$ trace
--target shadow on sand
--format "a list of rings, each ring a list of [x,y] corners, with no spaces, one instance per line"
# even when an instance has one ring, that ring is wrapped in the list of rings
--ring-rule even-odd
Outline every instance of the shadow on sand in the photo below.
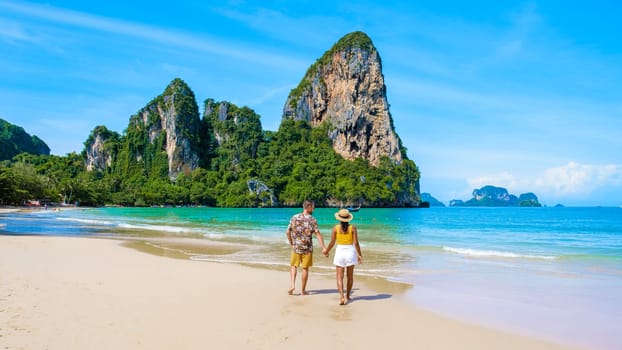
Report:
[[[335,289],[320,289],[318,290],[308,290],[309,295],[322,294],[337,294],[339,290]]]
[[[387,299],[392,297],[392,294],[388,294],[385,293],[381,294],[372,295],[364,296],[358,296],[354,295],[351,300],[353,302],[361,300],[370,301],[378,300]]]
[[[357,288],[352,289],[352,297],[351,302],[359,301],[370,301],[386,299],[391,298],[392,294],[383,293],[381,294],[360,296],[356,295]],[[316,290],[308,290],[309,295],[322,294],[338,294],[338,289],[320,289]]]

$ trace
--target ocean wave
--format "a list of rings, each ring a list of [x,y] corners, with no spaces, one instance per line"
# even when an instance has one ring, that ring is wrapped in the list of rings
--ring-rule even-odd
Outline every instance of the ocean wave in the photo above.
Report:
[[[225,236],[227,235],[220,233],[204,233],[203,235],[206,239],[217,240],[221,240],[227,237]]]
[[[63,221],[76,222],[85,224],[103,226],[108,226],[117,227],[125,229],[142,230],[155,231],[173,233],[202,233],[203,231],[198,229],[179,226],[148,224],[134,224],[123,222],[116,222],[103,220],[79,218],[60,217],[56,220]]]
[[[215,240],[223,241],[240,242],[253,242],[266,245],[280,244],[287,245],[287,242],[286,238],[279,236],[272,236],[268,235],[264,236],[258,235],[251,235],[243,233],[237,233],[234,231],[225,233],[221,233],[213,232],[203,233],[203,236],[208,239]]]
[[[109,221],[100,219],[68,217],[56,217],[55,219],[61,221],[78,223],[96,226],[118,228],[129,230],[137,230],[170,233],[180,235],[188,234],[195,235],[201,235],[207,239],[221,241],[250,241],[271,244],[285,240],[282,236],[260,235],[248,234],[256,231],[247,230],[230,230],[224,231],[207,227],[195,227],[171,225],[166,225],[154,223],[141,223],[118,221]]]
[[[482,250],[467,248],[456,248],[444,246],[442,249],[445,251],[461,255],[472,257],[479,257],[484,258],[488,257],[505,258],[513,258],[534,259],[551,260],[555,260],[559,258],[557,256],[541,255],[521,254],[517,253],[500,251],[490,250]]]
[[[110,226],[115,225],[113,222],[101,220],[87,219],[74,218],[58,217],[57,220],[62,221],[66,221],[83,223],[95,225]]]
[[[175,233],[200,233],[201,231],[194,228],[190,228],[178,226],[163,225],[147,224],[137,224],[121,223],[117,225],[122,228],[129,229],[135,229],[153,231]]]

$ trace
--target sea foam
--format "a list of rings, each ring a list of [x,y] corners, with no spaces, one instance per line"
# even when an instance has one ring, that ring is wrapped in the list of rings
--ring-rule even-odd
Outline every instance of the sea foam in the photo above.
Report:
[[[200,233],[201,231],[196,229],[178,226],[165,225],[145,224],[138,224],[120,223],[118,226],[122,228],[131,229],[143,230],[154,231],[166,232],[171,233]]]
[[[484,258],[488,257],[499,258],[515,258],[534,259],[551,260],[555,260],[559,258],[556,256],[542,255],[522,254],[510,252],[497,251],[493,250],[482,250],[467,248],[456,248],[444,246],[442,250],[453,253],[467,256],[472,257],[479,257]]]
[[[89,219],[72,218],[62,217],[58,217],[57,220],[61,221],[65,221],[76,222],[95,225],[109,226],[116,225],[112,222],[103,220]]]

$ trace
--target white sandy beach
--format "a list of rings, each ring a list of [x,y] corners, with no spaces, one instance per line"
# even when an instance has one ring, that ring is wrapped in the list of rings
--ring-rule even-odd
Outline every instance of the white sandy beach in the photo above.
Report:
[[[324,349],[375,349],[389,346],[393,348],[448,349],[563,349],[567,347],[452,320],[417,308],[403,300],[399,292],[359,283],[355,285],[354,301],[345,306],[339,306],[333,278],[310,274],[309,296],[287,295],[289,276],[287,272],[229,264],[202,262],[155,256],[126,247],[116,240],[85,238],[0,236],[0,349]]]

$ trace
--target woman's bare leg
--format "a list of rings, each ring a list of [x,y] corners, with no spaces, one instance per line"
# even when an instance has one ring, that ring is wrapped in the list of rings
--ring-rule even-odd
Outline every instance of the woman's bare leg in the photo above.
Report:
[[[340,305],[344,305],[346,301],[344,297],[343,288],[343,282],[344,272],[345,268],[343,267],[336,266],[336,276],[337,286],[340,297]]]
[[[351,300],[351,293],[353,285],[353,277],[354,265],[350,266],[348,266],[347,269],[346,273],[347,275],[347,292],[346,297],[347,295],[347,300]]]

